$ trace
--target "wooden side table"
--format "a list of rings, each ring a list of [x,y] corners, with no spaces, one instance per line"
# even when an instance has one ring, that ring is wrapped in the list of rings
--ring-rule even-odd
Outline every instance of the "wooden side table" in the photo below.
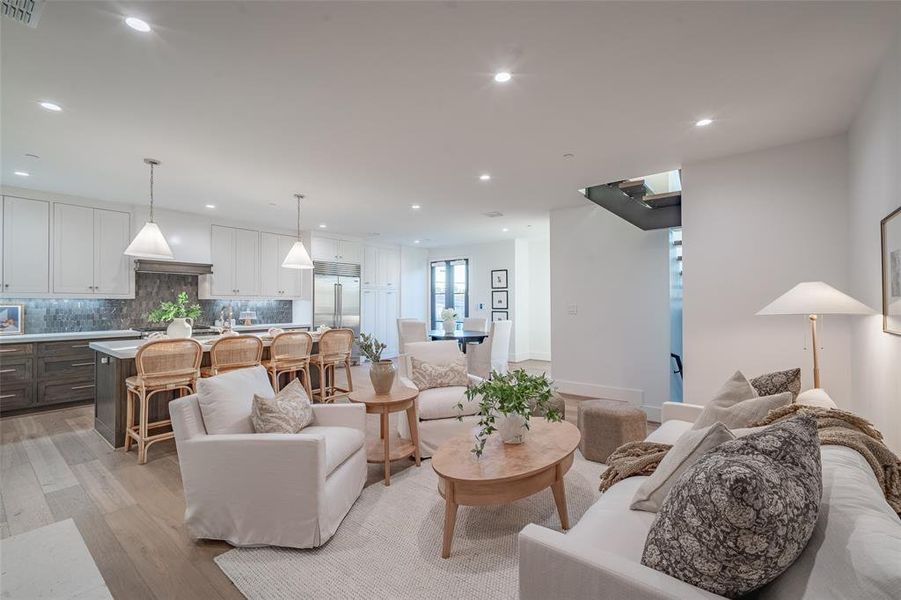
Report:
[[[406,387],[392,388],[388,394],[378,395],[372,390],[350,392],[349,397],[350,402],[365,404],[367,414],[378,414],[380,418],[380,440],[373,440],[367,443],[367,461],[371,463],[384,463],[384,486],[390,486],[390,462],[411,456],[415,456],[415,463],[418,468],[421,463],[418,432],[418,419],[415,402],[418,395],[418,390]],[[405,411],[411,433],[411,440],[401,440],[392,448],[390,442],[388,419],[389,413]]]

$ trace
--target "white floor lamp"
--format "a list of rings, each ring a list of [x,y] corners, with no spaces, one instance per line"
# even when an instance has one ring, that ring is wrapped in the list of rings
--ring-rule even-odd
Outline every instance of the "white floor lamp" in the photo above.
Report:
[[[813,353],[813,375],[815,388],[820,388],[820,376],[816,324],[818,315],[832,314],[839,315],[866,315],[875,314],[874,310],[853,298],[820,281],[814,282],[801,282],[760,310],[756,315],[807,315],[810,322]]]

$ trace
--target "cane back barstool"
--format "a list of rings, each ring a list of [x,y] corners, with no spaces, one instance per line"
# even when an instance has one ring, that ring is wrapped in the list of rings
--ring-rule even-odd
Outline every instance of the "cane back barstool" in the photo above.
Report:
[[[330,329],[321,334],[319,340],[319,353],[311,357],[311,364],[318,369],[319,383],[318,394],[314,392],[314,399],[324,402],[330,402],[339,397],[345,396],[353,391],[350,361],[354,336],[353,330],[346,329]],[[344,366],[347,380],[347,388],[341,388],[337,385],[336,376],[336,368],[339,364]]]
[[[138,464],[145,464],[147,460],[147,449],[155,442],[174,438],[174,433],[170,431],[151,435],[151,430],[171,425],[171,419],[150,422],[149,414],[150,400],[153,395],[161,392],[194,393],[196,381],[200,374],[199,370],[203,352],[201,344],[190,338],[184,339],[166,339],[147,342],[138,349],[134,360],[138,375],[126,378],[126,388],[127,404],[126,409],[125,452],[129,451],[133,440],[138,446]],[[139,406],[138,425],[135,424],[135,404],[136,400]]]
[[[260,338],[252,335],[235,335],[222,337],[211,344],[210,353],[211,366],[202,370],[202,377],[209,377],[233,370],[252,367],[261,365],[263,349],[263,343]]]
[[[269,373],[274,391],[278,392],[280,388],[279,377],[286,373],[301,377],[308,396],[312,401],[312,395],[309,369],[313,339],[310,333],[303,331],[283,332],[273,337],[270,347],[270,359],[263,363]]]

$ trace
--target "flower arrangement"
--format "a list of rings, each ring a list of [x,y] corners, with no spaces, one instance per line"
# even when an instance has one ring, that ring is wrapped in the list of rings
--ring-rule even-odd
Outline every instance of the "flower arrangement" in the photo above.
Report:
[[[381,361],[381,354],[387,347],[387,345],[381,342],[371,335],[364,333],[360,334],[358,344],[361,354],[372,363],[377,363]]]
[[[521,443],[524,430],[529,430],[529,420],[533,413],[542,414],[550,422],[562,422],[562,414],[549,404],[553,394],[552,383],[543,372],[541,375],[529,375],[524,369],[518,369],[502,375],[493,370],[490,378],[468,387],[466,391],[466,398],[471,401],[478,398],[479,404],[479,420],[475,446],[472,451],[478,458],[482,455],[488,436],[498,430],[497,421],[500,416],[504,421],[500,424],[503,441],[510,443]],[[462,401],[456,405],[457,411],[462,411],[463,405]],[[462,420],[463,416],[458,414],[458,420]]]
[[[151,311],[147,317],[148,321],[155,323],[167,323],[172,321],[177,318],[189,318],[194,320],[201,316],[202,312],[201,308],[199,304],[188,305],[188,294],[184,291],[178,294],[175,302],[162,302],[157,309]]]
[[[447,307],[442,310],[440,314],[442,321],[456,320],[458,317],[458,312],[453,308]]]

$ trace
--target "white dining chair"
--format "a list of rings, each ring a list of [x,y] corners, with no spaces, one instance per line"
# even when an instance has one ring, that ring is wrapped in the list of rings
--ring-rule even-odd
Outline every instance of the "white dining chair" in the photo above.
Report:
[[[428,341],[426,322],[421,320],[405,318],[397,319],[398,335],[398,349],[400,354],[405,354],[405,346],[409,343],[424,342]]]
[[[463,331],[471,331],[488,332],[488,322],[487,318],[471,317],[469,318],[465,318],[463,322]]]
[[[468,342],[466,352],[468,367],[468,372],[483,379],[487,379],[492,371],[502,374],[508,373],[509,350],[512,325],[512,321],[508,320],[493,321],[488,336],[482,343]]]

